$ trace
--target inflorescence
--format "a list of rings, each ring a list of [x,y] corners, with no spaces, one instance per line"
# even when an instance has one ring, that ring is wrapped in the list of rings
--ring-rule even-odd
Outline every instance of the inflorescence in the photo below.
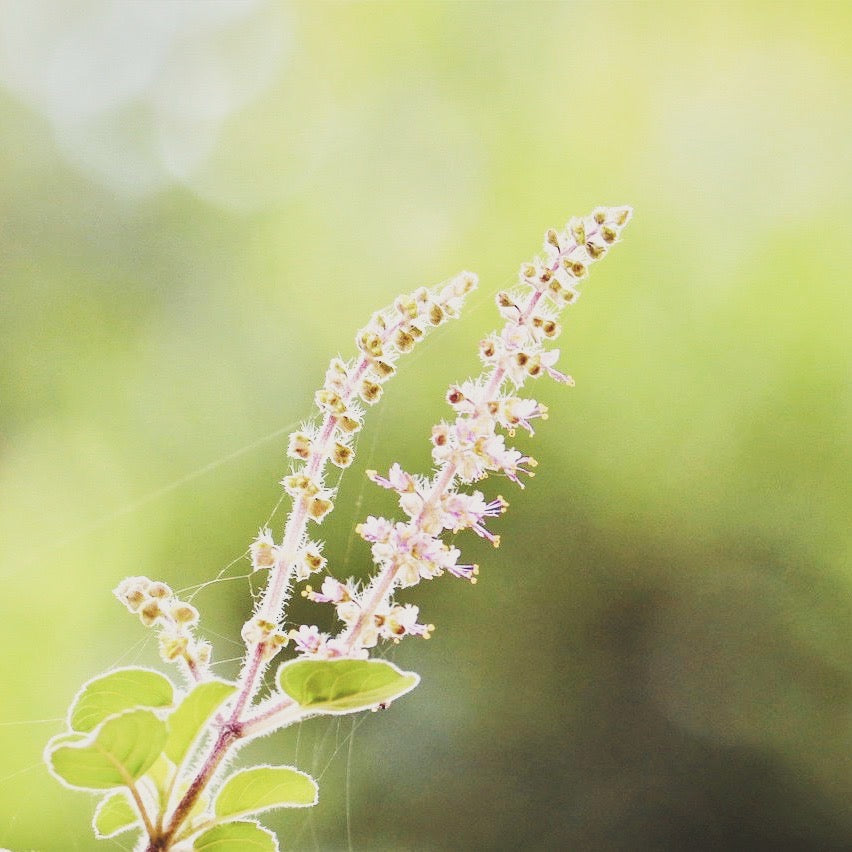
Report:
[[[579,298],[579,286],[593,263],[602,258],[619,239],[633,212],[629,207],[599,208],[586,217],[571,219],[563,230],[546,231],[543,255],[521,266],[516,287],[497,293],[496,304],[505,324],[480,341],[481,375],[450,386],[446,397],[455,417],[436,424],[430,433],[435,471],[426,476],[409,473],[395,462],[386,475],[370,470],[366,475],[376,484],[397,494],[404,521],[370,516],[356,526],[356,533],[369,544],[376,571],[366,583],[325,575],[318,589],[306,584],[301,594],[313,602],[332,604],[342,625],[335,636],[308,624],[285,631],[283,613],[292,585],[328,568],[321,541],[308,536],[308,523],[321,523],[334,507],[335,490],[326,480],[327,467],[346,468],[352,463],[366,408],[380,400],[383,384],[396,372],[396,362],[433,328],[458,315],[465,296],[477,286],[476,276],[466,272],[433,289],[421,288],[376,314],[355,336],[359,355],[348,361],[334,358],[315,397],[319,416],[290,435],[287,454],[294,464],[281,483],[293,502],[280,542],[268,528],[261,529],[249,549],[252,569],[270,571],[268,584],[253,616],[244,625],[241,636],[260,667],[291,642],[299,655],[321,659],[366,658],[379,640],[399,641],[407,635],[428,638],[435,626],[419,622],[419,607],[394,601],[394,591],[447,573],[475,584],[479,566],[460,562],[461,552],[444,538],[468,529],[497,547],[501,538],[486,525],[509,507],[502,495],[488,500],[481,491],[461,489],[497,473],[523,489],[523,478],[534,476],[535,459],[505,442],[521,429],[533,435],[533,420],[547,418],[547,406],[520,393],[528,380],[547,376],[569,386],[574,380],[555,368],[560,351],[549,346],[560,334],[560,312]],[[162,658],[184,662],[197,680],[209,666],[210,648],[191,634],[198,612],[174,598],[167,586],[141,578],[129,578],[115,591],[118,597],[147,624],[159,626]]]
[[[475,275],[466,272],[435,288],[421,288],[374,315],[356,337],[357,355],[347,362],[335,357],[315,398],[319,414],[290,435],[287,452],[292,464],[281,482],[292,503],[280,538],[264,526],[247,549],[253,571],[266,574],[266,585],[241,633],[246,648],[239,677],[231,682],[212,676],[210,644],[196,636],[200,613],[163,583],[143,577],[126,578],[115,590],[116,597],[147,626],[157,630],[161,658],[177,664],[190,683],[182,690],[157,671],[140,667],[117,668],[84,684],[69,708],[67,731],[54,736],[44,749],[50,772],[66,785],[103,794],[92,822],[98,838],[133,829],[142,833],[137,849],[158,852],[179,848],[250,848],[278,852],[277,839],[248,816],[273,808],[310,806],[317,803],[317,782],[294,767],[262,765],[229,772],[228,757],[245,742],[315,715],[350,713],[383,708],[418,685],[419,676],[369,654],[380,641],[430,636],[435,626],[421,621],[418,606],[396,601],[395,592],[447,573],[475,584],[479,566],[463,562],[453,536],[468,529],[497,548],[501,539],[490,526],[509,506],[503,496],[488,497],[471,486],[495,474],[522,488],[538,463],[508,442],[522,429],[532,435],[535,420],[547,418],[547,407],[522,392],[528,380],[547,376],[569,386],[573,379],[555,368],[560,352],[550,345],[559,335],[561,309],[575,302],[588,269],[616,243],[632,214],[630,207],[602,208],[545,234],[543,256],[521,266],[517,285],[495,297],[504,325],[480,341],[481,375],[452,385],[445,396],[453,415],[431,428],[433,472],[413,475],[394,462],[387,472],[367,471],[370,481],[397,495],[402,519],[368,516],[354,530],[370,547],[375,570],[367,580],[339,579],[329,572],[321,541],[309,534],[310,524],[321,524],[335,506],[337,470],[350,467],[366,411],[381,398],[384,383],[395,373],[397,361],[431,330],[458,315],[464,299],[478,284]],[[315,603],[332,605],[341,626],[332,635],[309,623],[290,629],[285,615],[294,584],[304,583],[302,596]],[[269,663],[288,645],[296,656],[280,664],[271,685],[265,677]],[[304,582],[323,573],[318,589]]]

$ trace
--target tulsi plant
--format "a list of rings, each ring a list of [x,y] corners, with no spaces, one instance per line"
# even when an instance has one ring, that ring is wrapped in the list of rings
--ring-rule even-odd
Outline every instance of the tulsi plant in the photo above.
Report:
[[[232,682],[211,675],[212,646],[198,635],[199,612],[164,583],[139,576],[125,578],[114,591],[117,599],[157,634],[162,659],[177,666],[179,681],[143,667],[116,668],[90,680],[79,690],[68,712],[67,731],[52,738],[44,752],[51,773],[68,787],[99,794],[92,825],[98,839],[136,831],[140,852],[278,850],[278,839],[255,819],[269,809],[313,806],[319,798],[316,780],[293,766],[267,765],[238,768],[230,758],[245,742],[314,716],[348,714],[387,706],[416,686],[420,678],[370,654],[379,643],[414,636],[428,638],[434,626],[421,621],[417,605],[395,602],[394,591],[447,574],[474,583],[479,566],[460,562],[461,552],[445,538],[468,529],[498,547],[500,538],[487,527],[509,504],[500,496],[490,499],[468,486],[496,473],[521,487],[537,462],[505,441],[520,429],[533,433],[533,421],[546,417],[546,406],[519,393],[528,380],[547,376],[570,386],[572,379],[555,368],[559,352],[549,345],[560,333],[560,311],[578,299],[580,282],[617,241],[633,213],[629,207],[598,208],[586,217],[570,219],[564,230],[546,231],[543,256],[521,266],[517,286],[495,297],[504,325],[480,341],[481,376],[452,385],[446,396],[454,415],[431,428],[433,472],[413,475],[394,463],[387,473],[367,472],[373,483],[397,493],[403,520],[369,516],[355,530],[370,546],[375,572],[366,582],[337,578],[328,568],[321,542],[310,534],[335,507],[330,470],[349,467],[367,408],[377,403],[399,360],[432,330],[458,315],[466,296],[477,286],[477,276],[466,272],[432,289],[421,288],[374,315],[356,337],[357,355],[349,361],[333,360],[315,397],[318,414],[289,437],[288,455],[293,463],[282,484],[292,503],[281,537],[264,527],[248,549],[252,569],[266,574],[266,586],[242,632],[245,653],[239,677]],[[299,583],[309,601],[333,606],[341,627],[331,635],[310,624],[285,631],[287,604]],[[272,663],[277,665],[272,693],[264,688],[264,676]]]

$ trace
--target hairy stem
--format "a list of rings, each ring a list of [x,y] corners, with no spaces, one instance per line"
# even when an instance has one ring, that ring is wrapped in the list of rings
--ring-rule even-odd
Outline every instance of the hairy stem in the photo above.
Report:
[[[160,833],[149,831],[151,839],[147,852],[158,852],[169,849],[172,840],[229,750],[236,741],[250,733],[269,728],[268,720],[290,706],[285,703],[252,719],[250,727],[243,724],[243,715],[255,700],[269,659],[266,654],[266,645],[261,642],[247,647],[236,700],[228,720],[223,726],[208,756],[175,810],[166,829]],[[281,619],[289,594],[293,569],[308,523],[308,497],[301,496],[296,499],[285,525],[280,558],[270,572],[258,612],[261,618],[276,623]],[[312,455],[305,473],[311,480],[318,476],[329,459],[335,430],[340,418],[328,411],[322,421],[315,451]],[[370,367],[371,359],[365,354],[358,362],[349,378],[342,398],[347,405],[357,394],[358,384]],[[402,318],[385,330],[384,338],[389,341],[403,323]]]
[[[256,714],[246,717],[241,727],[244,736],[249,737],[255,736],[284,727],[307,718],[304,708],[302,708],[291,699],[285,698],[275,702],[266,708],[259,710]]]
[[[240,736],[239,729],[226,724],[221,730],[210,753],[177,806],[165,830],[150,837],[146,852],[167,852],[176,833],[188,816],[198,798],[211,779],[232,745]]]

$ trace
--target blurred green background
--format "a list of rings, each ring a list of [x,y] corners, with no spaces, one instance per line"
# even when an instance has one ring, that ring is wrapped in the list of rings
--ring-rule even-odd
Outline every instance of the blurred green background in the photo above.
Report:
[[[458,544],[484,568],[477,587],[446,579],[413,591],[436,636],[391,650],[391,659],[424,675],[421,687],[385,713],[306,724],[252,747],[254,756],[321,774],[321,806],[272,820],[285,848],[303,850],[509,850],[852,849],[852,572],[848,558],[852,173],[852,6],[846,3],[433,2],[333,3],[4,0],[0,5],[0,528],[5,658],[0,716],[0,846],[44,852],[132,847],[132,840],[95,842],[88,826],[94,799],[64,790],[41,769],[40,752],[80,683],[112,664],[157,661],[147,633],[109,594],[126,574],[147,574],[184,588],[227,571],[195,597],[224,675],[233,673],[239,627],[251,608],[244,549],[278,502],[287,432],[308,414],[329,357],[351,354],[355,329],[397,294],[471,268],[482,280],[463,320],[442,329],[405,362],[361,438],[359,458],[322,533],[339,574],[367,574],[366,547],[350,531],[369,511],[392,511],[390,496],[363,482],[364,467],[428,469],[430,424],[447,415],[444,386],[477,370],[476,341],[498,323],[491,298],[539,248],[543,230],[602,204],[633,204],[636,217],[566,319],[562,363],[578,387],[533,386],[552,414],[522,446],[541,462],[525,493],[491,480],[485,490],[511,500],[496,552],[469,535]],[[325,613],[299,602],[293,617],[317,622]]]

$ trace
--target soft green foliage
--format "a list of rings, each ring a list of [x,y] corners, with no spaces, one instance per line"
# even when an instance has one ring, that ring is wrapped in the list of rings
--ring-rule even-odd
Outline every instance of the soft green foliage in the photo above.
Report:
[[[231,776],[221,789],[214,804],[215,817],[230,819],[275,808],[288,807],[304,807],[316,804],[318,791],[316,782],[306,774],[291,767],[279,766],[265,766],[242,770]]]
[[[70,742],[66,734],[47,745],[46,758],[54,774],[67,784],[77,788],[98,790],[127,785],[141,777],[156,761],[165,745],[167,734],[165,723],[149,710],[133,710],[109,718],[89,735]]]
[[[178,707],[168,718],[168,738],[165,748],[165,754],[176,764],[180,764],[194,740],[206,722],[213,713],[236,689],[235,684],[214,680],[199,684],[186,696]]]
[[[162,753],[159,757],[145,774],[145,778],[149,780],[154,786],[158,794],[159,804],[161,809],[166,806],[169,791],[175,774],[176,768],[174,764]]]
[[[402,671],[392,664],[381,660],[295,660],[283,664],[279,667],[276,679],[280,689],[304,708],[326,714],[346,714],[372,708],[389,702],[411,690],[420,682],[417,673]]]
[[[253,822],[231,822],[213,828],[205,832],[195,839],[193,846],[194,852],[277,852],[279,847],[276,838],[270,832]]]
[[[96,808],[93,820],[93,827],[98,838],[106,838],[111,837],[133,828],[141,827],[139,816],[126,796],[123,792],[116,792],[103,799]]]
[[[172,685],[168,678],[153,670],[140,668],[125,668],[92,679],[83,687],[72,705],[69,715],[70,726],[74,731],[90,732],[108,717],[132,708],[167,708],[173,703],[174,693]]]

